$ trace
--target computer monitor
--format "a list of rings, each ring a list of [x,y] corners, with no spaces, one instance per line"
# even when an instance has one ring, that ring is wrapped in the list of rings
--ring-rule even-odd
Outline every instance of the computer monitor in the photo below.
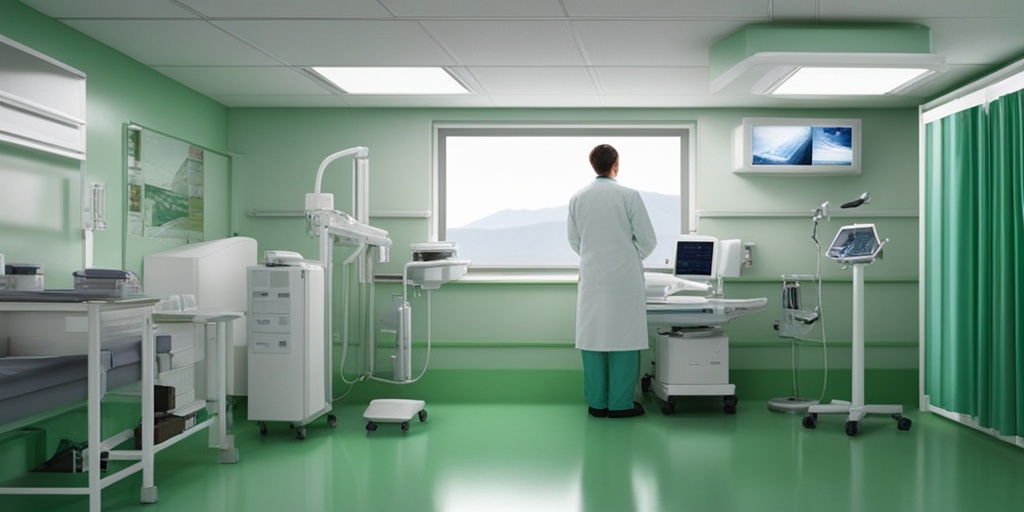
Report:
[[[884,242],[879,239],[874,224],[855,224],[840,228],[826,254],[830,259],[843,264],[871,263],[881,257],[881,252]]]
[[[697,235],[680,235],[676,238],[673,256],[673,275],[680,278],[690,280],[708,282],[716,280],[718,276],[720,251],[719,242],[717,237]]]

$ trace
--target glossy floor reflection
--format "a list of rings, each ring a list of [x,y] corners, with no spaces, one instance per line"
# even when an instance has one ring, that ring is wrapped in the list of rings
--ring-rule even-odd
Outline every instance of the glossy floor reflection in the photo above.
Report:
[[[913,429],[901,433],[889,417],[867,417],[859,437],[847,438],[841,416],[821,416],[816,430],[803,429],[800,416],[769,412],[763,402],[740,402],[737,415],[724,415],[719,406],[698,401],[680,403],[674,416],[663,416],[655,404],[646,402],[647,416],[630,419],[589,418],[583,405],[456,404],[428,403],[429,418],[403,434],[397,424],[385,424],[369,435],[360,416],[366,404],[343,405],[336,409],[340,425],[332,430],[323,418],[309,427],[306,440],[296,440],[285,424],[271,424],[268,435],[261,438],[255,424],[238,420],[234,429],[241,459],[237,465],[218,465],[216,454],[204,447],[205,435],[197,435],[157,455],[158,504],[142,506],[137,503],[140,478],[131,477],[104,492],[104,510],[245,511],[260,510],[431,511],[759,511],[884,510],[917,511],[1016,510],[1024,500],[1024,451],[937,416],[910,411]],[[9,512],[35,510],[74,511],[87,509],[85,497],[0,496],[0,511]]]

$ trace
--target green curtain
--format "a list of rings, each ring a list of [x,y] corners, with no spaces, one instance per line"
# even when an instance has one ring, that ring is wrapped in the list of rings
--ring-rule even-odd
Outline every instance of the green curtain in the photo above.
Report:
[[[926,248],[925,281],[928,285],[925,300],[925,391],[933,405],[977,418],[980,425],[1010,436],[1024,436],[1024,296],[1024,172],[1024,93],[1020,92],[1002,97],[985,108],[979,106],[933,122],[925,126],[925,244]]]

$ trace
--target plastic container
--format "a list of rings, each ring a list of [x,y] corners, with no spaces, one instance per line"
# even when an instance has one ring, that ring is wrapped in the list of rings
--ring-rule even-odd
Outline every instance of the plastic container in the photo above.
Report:
[[[39,264],[11,263],[4,265],[4,275],[0,277],[0,289],[30,291],[40,291],[44,289],[44,278],[43,267]]]
[[[93,292],[112,297],[126,297],[142,295],[142,287],[136,274],[130,271],[123,270],[92,268],[74,272],[75,284],[75,291]]]

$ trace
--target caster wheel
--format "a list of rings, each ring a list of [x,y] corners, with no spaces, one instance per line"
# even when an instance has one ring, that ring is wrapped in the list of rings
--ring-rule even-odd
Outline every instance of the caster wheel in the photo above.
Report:
[[[738,403],[738,399],[735,395],[731,395],[723,397],[723,409],[726,414],[736,414],[736,407]]]
[[[296,439],[301,440],[307,439],[306,438],[306,429],[303,427],[297,427],[296,430]]]
[[[421,410],[418,414],[418,418],[420,422],[425,422],[427,419],[427,413],[425,410]]]
[[[674,414],[674,405],[670,403],[666,403],[661,406],[661,410],[664,415],[669,416]]]
[[[641,392],[645,394],[651,391],[651,382],[652,376],[646,373],[641,380]]]
[[[372,432],[376,431],[378,427],[377,424],[371,421],[367,423],[365,428],[368,432]]]
[[[860,431],[859,422],[855,421],[847,421],[845,425],[845,431],[848,436],[853,437],[857,435]]]
[[[407,432],[409,430],[410,426],[409,422],[402,422],[401,425],[401,429],[403,432]]]
[[[906,431],[910,430],[912,425],[912,421],[908,418],[901,416],[897,418],[897,424],[898,430],[902,431]]]
[[[807,429],[816,429],[816,414],[809,414],[803,418],[803,426]]]
[[[261,421],[257,423],[260,435],[263,436],[267,435],[268,430],[267,427],[266,423],[265,423]]]
[[[337,426],[338,420],[336,416],[334,415],[328,415],[327,419],[328,425],[329,427],[333,428]]]

